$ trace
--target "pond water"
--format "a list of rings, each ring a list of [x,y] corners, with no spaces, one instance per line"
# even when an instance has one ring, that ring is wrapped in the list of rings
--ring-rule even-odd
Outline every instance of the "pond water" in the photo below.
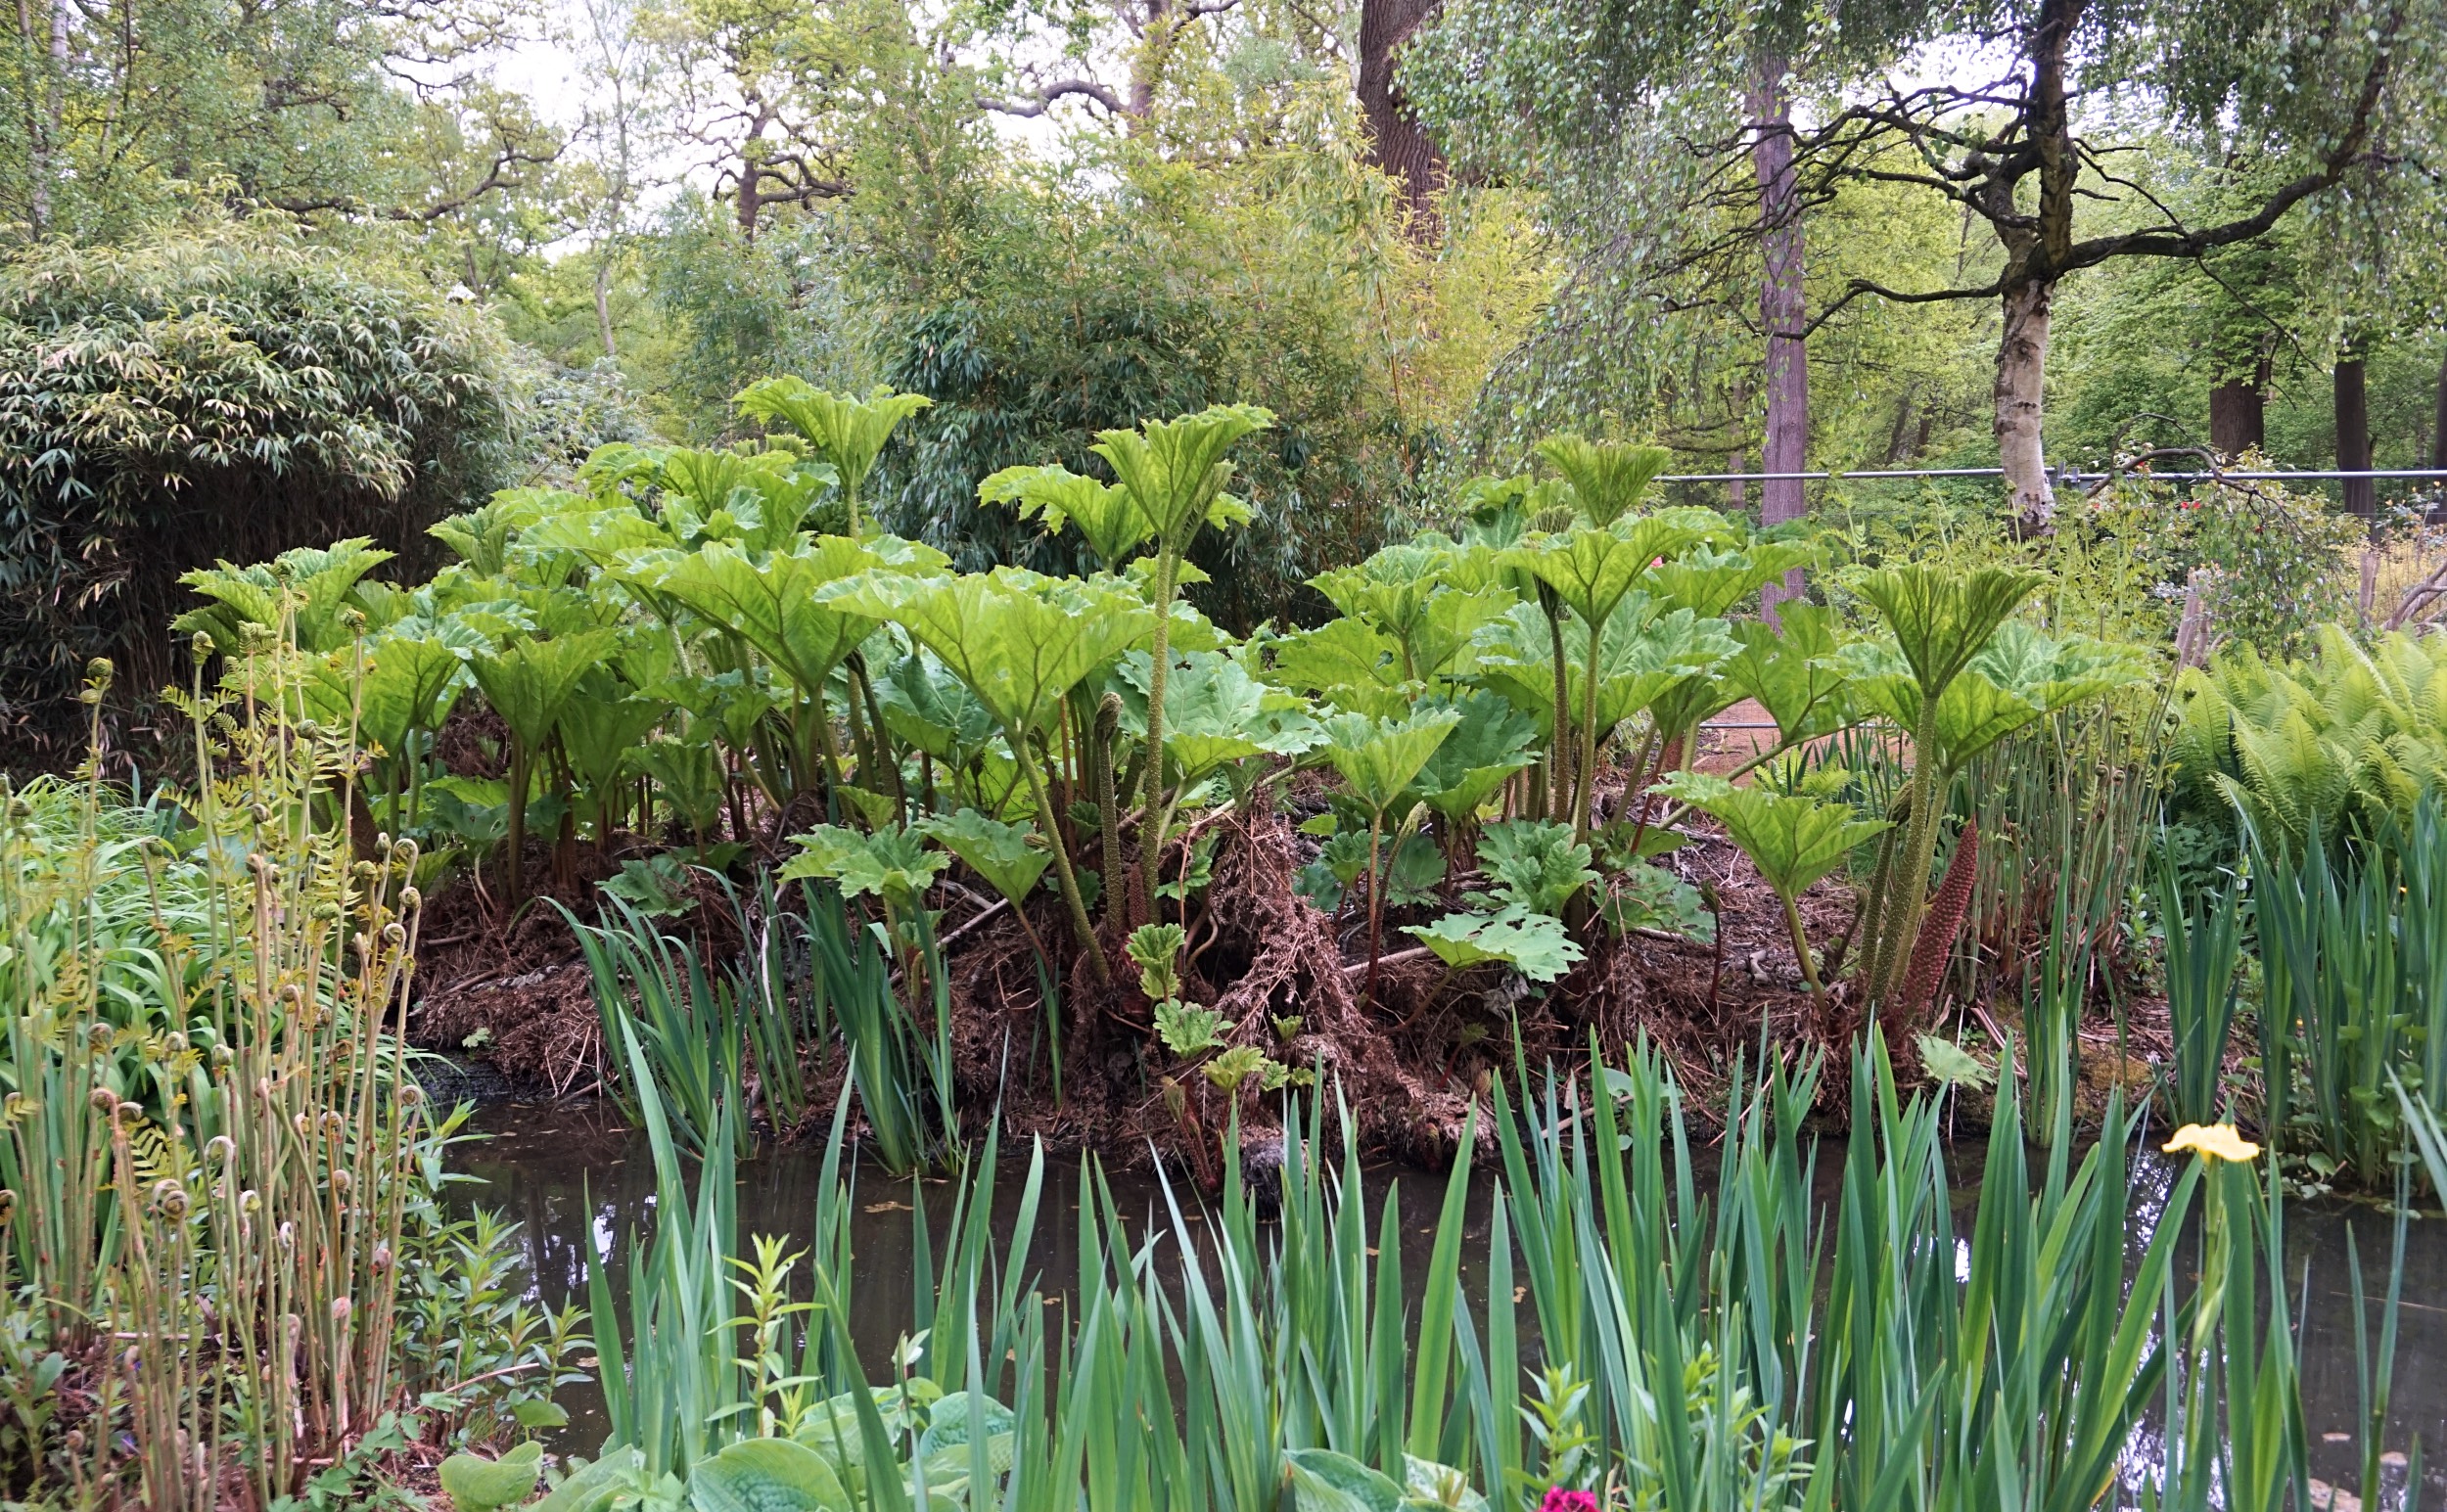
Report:
[[[609,1103],[499,1103],[479,1108],[453,1165],[482,1183],[460,1187],[460,1201],[495,1209],[516,1222],[534,1297],[550,1306],[584,1297],[586,1262],[650,1220],[654,1176],[645,1137],[626,1128]],[[2359,1476],[2356,1341],[2351,1302],[2348,1234],[2358,1249],[2369,1293],[2369,1339],[2376,1350],[2381,1323],[2393,1219],[2372,1207],[2298,1201],[2285,1210],[2287,1269],[2302,1332],[2303,1406],[2318,1474],[2349,1487]],[[870,1372],[881,1378],[894,1344],[914,1325],[914,1209],[924,1205],[940,1237],[955,1195],[948,1181],[911,1181],[864,1167],[855,1173],[853,1225],[854,1336]],[[2434,1214],[2410,1225],[2386,1446],[2400,1452],[2423,1441],[2428,1502],[2447,1492],[2447,1218]],[[744,1233],[804,1234],[822,1168],[820,1146],[765,1149],[740,1168],[739,1214]],[[1077,1273],[1079,1162],[1050,1159],[1032,1258],[1042,1291],[1061,1292]],[[1366,1171],[1371,1205],[1389,1185],[1402,1205],[1405,1275],[1415,1284],[1426,1270],[1445,1175],[1387,1166]],[[557,1398],[573,1413],[565,1447],[590,1454],[605,1431],[600,1395],[586,1384],[565,1388]],[[1115,1202],[1127,1220],[1165,1213],[1165,1193],[1154,1173],[1112,1175]],[[1966,1232],[1983,1152],[1966,1140],[1950,1153],[1960,1227]],[[2137,1213],[2159,1212],[2174,1169],[2152,1153],[2136,1159]],[[1465,1258],[1485,1257],[1487,1182],[1481,1182],[1468,1211]],[[1024,1166],[997,1183],[998,1233],[1012,1227]],[[1823,1188],[1841,1160],[1831,1140],[1818,1157]],[[1463,1289],[1484,1302],[1464,1263]],[[1180,1205],[1194,1210],[1194,1192],[1182,1186]],[[1532,1339],[1535,1320],[1524,1314],[1523,1340]],[[2351,1497],[2339,1497],[2335,1512],[2351,1512]]]

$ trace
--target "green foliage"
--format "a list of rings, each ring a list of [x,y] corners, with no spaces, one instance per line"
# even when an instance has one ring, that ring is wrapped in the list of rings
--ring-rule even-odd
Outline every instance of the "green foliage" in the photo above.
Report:
[[[2271,848],[2299,853],[2316,832],[2330,846],[2409,818],[2423,796],[2447,789],[2447,745],[2440,742],[2438,712],[2447,691],[2447,652],[2435,638],[2394,631],[2365,644],[2340,624],[2319,628],[2312,656],[2270,661],[2246,646],[2219,656],[2206,668],[2186,672],[2179,685],[2179,719],[2169,747],[2176,790],[2187,813],[2224,828],[2237,822]]]
[[[502,340],[477,315],[448,306],[421,283],[373,262],[247,231],[203,236],[172,234],[115,250],[53,245],[16,254],[0,267],[0,371],[15,375],[0,396],[0,695],[44,722],[21,734],[58,762],[72,756],[73,724],[52,719],[71,696],[74,672],[94,656],[113,656],[142,693],[184,678],[162,633],[182,603],[178,574],[214,558],[257,563],[285,550],[371,534],[417,566],[422,526],[517,478],[518,377]]]
[[[1492,961],[1506,963],[1532,982],[1551,983],[1585,957],[1582,947],[1570,938],[1559,919],[1512,906],[1492,913],[1461,913],[1448,915],[1427,926],[1407,926],[1406,931],[1430,948],[1446,965],[1458,969]]]
[[[864,398],[819,390],[799,377],[779,377],[754,384],[733,397],[742,413],[770,424],[781,422],[793,426],[837,472],[848,503],[850,533],[863,534],[863,519],[858,510],[862,487],[892,431],[903,420],[934,403],[924,394],[897,392],[880,384]]]
[[[1505,904],[1533,914],[1559,915],[1599,875],[1591,868],[1590,847],[1575,841],[1569,826],[1558,823],[1522,820],[1490,824],[1484,832],[1477,852],[1495,893]]]

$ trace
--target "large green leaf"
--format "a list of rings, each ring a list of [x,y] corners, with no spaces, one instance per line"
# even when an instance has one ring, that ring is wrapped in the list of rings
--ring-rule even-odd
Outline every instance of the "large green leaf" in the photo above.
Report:
[[[1393,805],[1448,735],[1461,722],[1461,714],[1449,709],[1421,710],[1403,719],[1378,719],[1356,713],[1337,714],[1323,722],[1324,754],[1358,800],[1380,814]]]
[[[478,653],[469,666],[487,701],[519,740],[532,750],[548,740],[580,677],[608,656],[617,638],[611,631],[598,630],[550,640],[519,639],[498,651]]]
[[[640,743],[670,711],[670,706],[657,699],[625,694],[608,673],[584,681],[563,710],[560,725],[563,747],[575,771],[585,786],[598,792],[621,779]]]
[[[1058,534],[1066,524],[1076,527],[1107,570],[1117,570],[1155,530],[1129,489],[1073,473],[1057,464],[1009,467],[990,476],[980,484],[979,497],[985,503],[1018,503],[1021,519],[1040,515],[1045,531]]]
[[[1789,743],[1830,734],[1849,725],[1855,717],[1848,689],[1850,678],[1837,638],[1835,611],[1825,606],[1790,602],[1779,606],[1780,630],[1762,621],[1743,621],[1731,627],[1743,649],[1723,666],[1724,678],[1742,696],[1757,700],[1777,723],[1780,740]]]
[[[1510,775],[1536,761],[1537,724],[1497,694],[1477,690],[1449,705],[1461,715],[1461,721],[1422,767],[1414,782],[1430,808],[1451,823],[1469,817]]]
[[[828,824],[792,838],[801,850],[776,873],[781,880],[823,879],[836,882],[844,895],[877,894],[898,905],[915,899],[949,863],[949,856],[925,849],[917,832],[888,826],[870,835]]]
[[[389,750],[398,752],[410,731],[437,729],[469,679],[464,670],[470,659],[487,646],[484,637],[451,619],[436,623],[415,618],[397,621],[392,630],[369,645],[359,692],[361,735]]]
[[[836,591],[834,603],[844,610],[894,619],[936,655],[1018,740],[1036,728],[1061,697],[1098,665],[1151,632],[1155,614],[1140,600],[1120,588],[1052,578],[1005,566],[987,573],[950,577],[919,577],[872,573]]]
[[[1427,926],[1406,926],[1406,931],[1424,944],[1448,965],[1459,969],[1496,960],[1509,964],[1531,981],[1546,983],[1557,980],[1585,956],[1582,949],[1557,918],[1508,907],[1495,914],[1461,913],[1448,915]]]
[[[740,636],[764,656],[808,699],[816,698],[833,668],[871,632],[881,616],[818,597],[827,586],[873,573],[924,572],[940,568],[947,559],[928,548],[903,542],[867,542],[828,535],[800,550],[753,558],[728,543],[715,542],[696,552],[639,562],[623,570],[623,575],[658,591],[708,621]]]
[[[1264,755],[1296,755],[1313,748],[1322,737],[1305,700],[1256,679],[1239,660],[1219,653],[1195,652],[1177,659],[1166,685],[1165,747],[1184,785],[1192,783],[1226,762]],[[1126,696],[1124,729],[1144,736],[1145,699],[1153,662],[1147,654],[1133,652],[1124,660],[1121,671],[1132,697]]]
[[[2045,577],[2042,573],[2018,568],[1987,567],[1964,573],[1920,564],[1890,567],[1866,575],[1854,590],[1878,611],[1924,696],[1934,698],[1963,668]]]
[[[1553,588],[1560,600],[1586,622],[1605,622],[1626,596],[1647,579],[1651,565],[1727,536],[1730,528],[1721,517],[1705,508],[1683,507],[1617,521],[1610,527],[1581,526],[1557,534],[1536,537],[1505,552],[1501,560],[1507,565],[1533,573]]]
[[[1129,489],[1161,541],[1176,554],[1184,549],[1208,518],[1232,471],[1223,454],[1242,436],[1272,424],[1272,413],[1260,407],[1238,404],[1212,406],[1196,414],[1166,421],[1147,421],[1137,430],[1101,430],[1095,451],[1111,465],[1120,483]]]
[[[897,738],[941,761],[962,763],[991,738],[995,729],[994,715],[929,652],[920,648],[886,662],[871,683],[885,725]]]
[[[1050,850],[1027,844],[1035,831],[1028,827],[1000,822],[968,807],[948,816],[930,816],[915,827],[957,856],[999,893],[1016,903],[1024,902],[1051,861]]]
[[[1680,772],[1657,788],[1716,816],[1779,896],[1792,897],[1845,861],[1853,849],[1889,827],[1885,820],[1861,820],[1847,804],[1803,796],[1778,794],[1754,786],[1737,786],[1711,774]]]
[[[1320,627],[1284,636],[1271,644],[1272,664],[1270,679],[1282,686],[1316,693],[1341,709],[1381,716],[1394,715],[1414,702],[1399,661],[1399,646],[1389,637],[1358,619],[1337,619]]]
[[[889,436],[900,422],[934,402],[922,394],[897,392],[879,384],[864,398],[818,389],[800,377],[780,377],[755,383],[734,396],[734,403],[744,413],[771,423],[784,422],[800,432],[839,473],[842,486],[855,499]]]
[[[1591,866],[1592,848],[1574,840],[1572,826],[1557,822],[1522,819],[1488,825],[1478,846],[1478,856],[1493,888],[1504,901],[1527,912],[1559,915],[1577,894],[1599,876]]]
[[[599,1459],[577,1470],[528,1512],[604,1512],[623,1490],[628,1489],[644,1464],[641,1451],[631,1444],[608,1450]]]
[[[1718,618],[1791,569],[1810,565],[1818,555],[1814,548],[1797,543],[1755,542],[1743,549],[1719,551],[1702,547],[1654,568],[1654,588],[1662,600],[1692,611],[1702,618]]]
[[[1562,434],[1540,442],[1535,449],[1562,475],[1577,509],[1599,527],[1610,526],[1638,507],[1653,479],[1672,463],[1673,451],[1661,446],[1591,441],[1576,435]]]
[[[689,1480],[689,1495],[698,1512],[854,1512],[853,1501],[830,1464],[815,1451],[789,1439],[763,1438],[734,1443],[693,1468]]]

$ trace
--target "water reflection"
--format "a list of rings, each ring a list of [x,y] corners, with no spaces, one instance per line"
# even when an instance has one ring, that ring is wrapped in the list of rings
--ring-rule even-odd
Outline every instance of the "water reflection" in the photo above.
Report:
[[[459,1146],[456,1168],[482,1182],[461,1188],[462,1200],[495,1208],[517,1222],[536,1300],[552,1306],[583,1297],[590,1253],[619,1255],[652,1217],[654,1169],[645,1144],[607,1104],[529,1105],[500,1103],[480,1110],[471,1126],[485,1138]],[[2371,1207],[2297,1203],[2285,1211],[2287,1294],[2300,1329],[2303,1409],[2317,1474],[2345,1489],[2358,1485],[2361,1404],[2352,1304],[2350,1241],[2364,1270],[2369,1349],[2379,1348],[2393,1221]],[[895,1342],[915,1325],[918,1216],[944,1232],[955,1194],[948,1181],[910,1183],[869,1167],[856,1171],[853,1213],[853,1334],[869,1370],[880,1377]],[[2401,1485],[2401,1456],[2421,1435],[2430,1501],[2447,1489],[2447,1222],[2416,1219],[2407,1236],[2397,1348],[2384,1443]],[[822,1152],[801,1148],[766,1153],[740,1168],[739,1215],[744,1231],[804,1236],[815,1206]],[[1048,1296],[1068,1291],[1078,1272],[1079,1162],[1050,1160],[1029,1268]],[[1403,1272],[1415,1287],[1428,1266],[1445,1175],[1387,1167],[1366,1172],[1371,1206],[1389,1185],[1400,1192]],[[2134,1222],[2127,1257],[2136,1261],[2171,1197],[2178,1168],[2146,1144],[2132,1166]],[[1135,1240],[1153,1229],[1171,1240],[1163,1185],[1143,1171],[1111,1177],[1115,1201]],[[1966,1141],[1948,1152],[1959,1236],[1955,1268],[1963,1270],[1982,1151]],[[1482,1306],[1489,1181],[1479,1180],[1468,1207],[1462,1288]],[[562,1394],[574,1419],[567,1445],[589,1453],[604,1432],[599,1395],[582,1386]],[[1841,1141],[1828,1140],[1819,1149],[1813,1184],[1823,1201],[1833,1198],[1843,1156]],[[997,1184],[995,1231],[1007,1234],[1015,1222],[1023,1168],[1015,1165]],[[2126,1461],[2136,1475],[2160,1462],[2162,1445],[2145,1432]],[[1524,1308],[1520,1334],[1526,1352],[1536,1350],[1536,1317]],[[1193,1194],[1177,1193],[1196,1230]],[[2196,1267],[2187,1255],[2177,1268],[2188,1279]],[[1713,1176],[1702,1154],[1701,1182]]]

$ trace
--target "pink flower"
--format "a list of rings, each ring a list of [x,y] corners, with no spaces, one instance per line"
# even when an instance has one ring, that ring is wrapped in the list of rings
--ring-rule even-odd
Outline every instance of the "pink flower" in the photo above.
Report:
[[[1598,1512],[1598,1504],[1594,1494],[1586,1490],[1570,1489],[1558,1487],[1549,1489],[1541,1504],[1540,1512]]]

